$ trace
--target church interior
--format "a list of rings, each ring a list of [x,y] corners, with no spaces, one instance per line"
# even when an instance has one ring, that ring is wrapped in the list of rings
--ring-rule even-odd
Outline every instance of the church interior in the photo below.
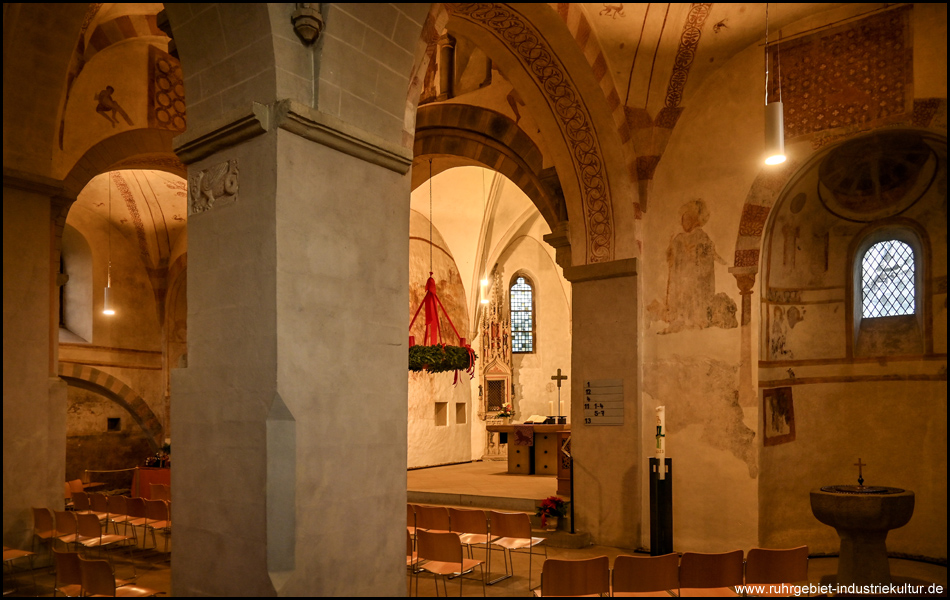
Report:
[[[3,534],[5,547],[32,548],[34,507],[64,508],[63,481],[82,479],[128,488],[129,469],[169,455],[175,526],[170,588],[175,595],[405,595],[404,535],[407,471],[506,458],[514,443],[488,427],[541,417],[565,417],[573,463],[573,526],[597,545],[650,551],[651,474],[657,407],[665,409],[664,445],[672,466],[672,544],[677,553],[806,546],[813,557],[838,555],[840,535],[815,516],[809,494],[825,486],[858,484],[913,491],[912,518],[886,535],[887,556],[944,567],[947,554],[947,4],[576,4],[307,4],[5,3],[3,9]],[[410,349],[434,340],[478,356],[469,370],[405,370]],[[591,388],[602,384],[617,394],[608,412],[590,408]],[[439,296],[431,333],[424,300],[430,276]],[[784,161],[765,163],[777,139]]]

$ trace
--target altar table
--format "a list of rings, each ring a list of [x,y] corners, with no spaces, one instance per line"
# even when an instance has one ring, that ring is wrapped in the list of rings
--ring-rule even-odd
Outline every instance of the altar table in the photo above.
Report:
[[[557,476],[558,470],[560,449],[558,443],[558,432],[568,431],[570,426],[565,424],[533,425],[515,424],[507,425],[488,425],[486,431],[507,434],[508,438],[508,473],[527,475],[531,474],[540,475]],[[532,434],[532,445],[524,445],[517,443],[518,432],[526,432],[529,427]]]

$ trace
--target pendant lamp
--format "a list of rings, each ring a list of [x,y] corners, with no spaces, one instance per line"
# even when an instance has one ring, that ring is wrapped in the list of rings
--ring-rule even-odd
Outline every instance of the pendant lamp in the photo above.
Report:
[[[766,29],[765,62],[766,85],[765,90],[765,164],[770,165],[782,164],[786,159],[784,147],[784,118],[781,91],[780,64],[780,54],[778,59],[779,71],[778,89],[779,95],[779,101],[769,103],[768,99],[769,65],[769,48],[768,44],[769,24],[769,5],[766,3]]]
[[[112,204],[111,183],[111,174],[107,174],[107,183],[109,190],[109,218],[107,222],[108,242],[108,256],[107,285],[104,291],[104,301],[102,314],[110,316],[115,315],[115,312],[111,296],[111,230],[112,226],[111,213]]]

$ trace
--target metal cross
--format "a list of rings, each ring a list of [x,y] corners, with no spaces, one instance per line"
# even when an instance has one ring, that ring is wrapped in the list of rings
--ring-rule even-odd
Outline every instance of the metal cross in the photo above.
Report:
[[[853,465],[859,467],[859,475],[858,482],[859,486],[863,486],[864,479],[863,478],[862,470],[863,466],[867,466],[867,464],[862,463],[862,461],[860,457],[858,461],[858,462]]]
[[[568,379],[569,378],[565,375],[561,375],[561,370],[560,367],[557,371],[557,375],[551,377],[552,380],[556,380],[558,388],[562,387],[561,386],[561,382]]]

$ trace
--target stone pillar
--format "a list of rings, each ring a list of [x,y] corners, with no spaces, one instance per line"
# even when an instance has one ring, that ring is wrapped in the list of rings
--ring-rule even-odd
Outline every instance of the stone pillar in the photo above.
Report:
[[[4,282],[3,319],[4,343],[3,366],[3,536],[5,545],[26,549],[30,547],[33,523],[30,507],[62,507],[65,476],[66,385],[56,374],[58,283],[58,255],[57,230],[61,234],[66,201],[62,199],[61,183],[33,175],[5,170],[3,182],[3,278]]]
[[[270,106],[256,105],[251,113],[212,131],[179,138],[178,153],[189,166],[188,367],[172,372],[172,418],[175,434],[176,547],[173,559],[174,594],[247,595],[399,595],[404,592],[404,533],[407,397],[405,309],[408,303],[409,168],[411,153],[304,105],[285,100]]]
[[[640,451],[640,386],[638,346],[638,283],[636,258],[565,268],[564,275],[572,284],[573,309],[572,324],[572,392],[571,425],[574,462],[575,513],[576,529],[590,533],[595,544],[628,546],[640,539],[641,497],[640,489],[641,469],[645,468]],[[624,391],[624,421],[622,425],[584,425],[584,381],[591,379],[622,379]]]

